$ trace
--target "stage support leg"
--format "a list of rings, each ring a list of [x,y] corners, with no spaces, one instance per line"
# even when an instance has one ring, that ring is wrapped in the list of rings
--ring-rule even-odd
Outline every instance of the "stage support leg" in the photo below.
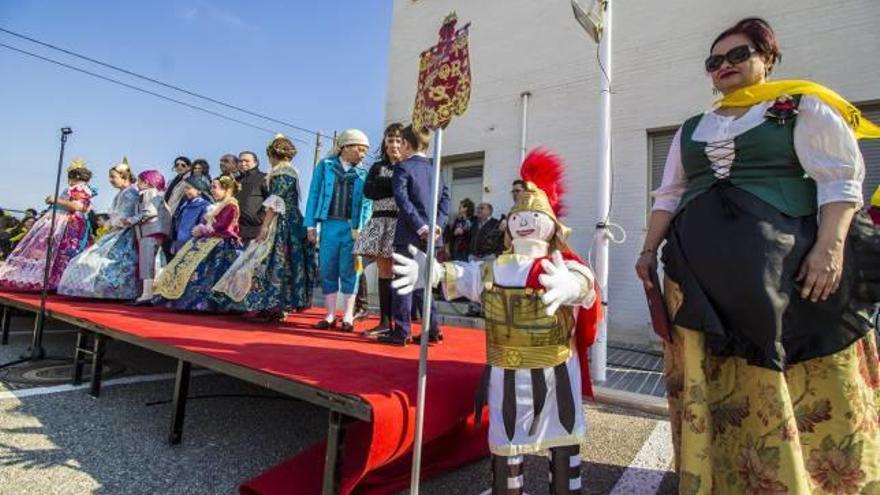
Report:
[[[11,319],[11,312],[10,307],[4,306],[2,310],[2,319],[0,319],[0,345],[8,345]]]
[[[76,343],[74,353],[73,362],[72,385],[80,385],[82,382],[82,378],[85,361],[85,355],[91,352],[86,349],[88,338],[88,331],[82,329],[78,329]]]
[[[173,413],[171,429],[168,442],[172,445],[177,445],[181,443],[184,423],[187,398],[191,372],[191,363],[182,360],[178,360],[176,376],[173,399]]]
[[[344,427],[344,415],[335,411],[330,411],[329,416],[329,425],[323,477],[323,484],[322,495],[337,495],[340,491],[340,479],[342,456],[342,452],[345,432]]]
[[[105,338],[102,334],[94,333],[94,344],[92,352],[92,370],[91,385],[89,394],[94,398],[98,398],[100,394],[101,381],[102,377],[103,358],[105,347]]]

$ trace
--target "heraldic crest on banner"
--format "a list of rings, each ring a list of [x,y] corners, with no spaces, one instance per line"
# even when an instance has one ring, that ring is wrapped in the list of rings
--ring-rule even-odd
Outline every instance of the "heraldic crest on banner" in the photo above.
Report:
[[[414,128],[426,127],[430,129],[446,128],[454,116],[463,114],[468,108],[471,89],[471,78],[468,45],[468,31],[470,23],[457,30],[457,16],[454,11],[444,21],[439,33],[439,42],[421,54],[418,84],[412,120]]]

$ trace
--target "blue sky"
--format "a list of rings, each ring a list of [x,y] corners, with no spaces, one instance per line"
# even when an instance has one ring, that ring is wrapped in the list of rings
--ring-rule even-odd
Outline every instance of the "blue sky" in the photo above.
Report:
[[[390,0],[343,0],[312,2],[195,0],[135,2],[103,1],[63,2],[35,2],[0,0],[0,26],[40,40],[243,107],[305,127],[330,132],[351,127],[362,128],[377,143],[382,130],[391,17]],[[214,172],[221,154],[249,149],[262,153],[271,134],[230,122],[41,61],[0,48],[0,206],[20,209],[37,205],[53,190],[60,126],[71,126],[75,131],[68,144],[65,161],[79,155],[88,161],[99,190],[97,210],[107,209],[114,193],[105,179],[107,169],[126,155],[136,171],[151,168],[162,170],[169,179],[171,163],[176,155],[208,158]],[[1,33],[0,42],[17,47],[213,109],[307,141],[296,143],[301,152],[294,161],[298,167],[311,166],[315,137],[180,95]]]

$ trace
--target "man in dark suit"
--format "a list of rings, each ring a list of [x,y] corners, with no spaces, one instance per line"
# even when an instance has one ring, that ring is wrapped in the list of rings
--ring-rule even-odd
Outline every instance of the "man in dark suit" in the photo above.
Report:
[[[246,244],[258,236],[264,215],[263,203],[269,195],[268,187],[265,179],[267,175],[259,170],[259,162],[256,154],[251,151],[244,151],[239,154],[240,175],[238,179],[242,189],[234,196],[239,203],[240,213],[239,224],[241,241]]]
[[[476,224],[472,227],[469,251],[469,261],[477,261],[490,262],[503,251],[504,246],[503,233],[500,220],[493,218],[493,205],[483,202],[476,207]],[[470,302],[466,316],[477,317],[483,316],[481,305],[475,302]]]
[[[394,239],[394,251],[411,258],[408,248],[411,244],[422,251],[426,251],[430,227],[432,185],[434,174],[433,161],[425,156],[430,142],[430,132],[426,130],[414,130],[411,125],[405,128],[403,132],[402,152],[406,159],[395,165],[392,180],[392,188],[396,203],[400,211]],[[392,290],[393,327],[391,332],[379,337],[379,342],[396,345],[406,345],[410,339],[411,311],[414,299],[422,300],[424,289],[418,289],[409,294],[401,295]],[[439,238],[448,219],[449,201],[448,189],[441,177],[438,201],[438,210],[434,235],[438,237],[435,245],[438,250],[442,243]],[[428,326],[430,343],[439,343],[443,338],[437,321],[436,308],[432,301],[432,318]]]

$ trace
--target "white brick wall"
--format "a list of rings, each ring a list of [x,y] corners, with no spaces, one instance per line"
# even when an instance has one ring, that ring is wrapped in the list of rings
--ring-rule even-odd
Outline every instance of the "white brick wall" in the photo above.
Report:
[[[674,125],[707,107],[712,101],[709,82],[701,67],[710,43],[719,32],[741,18],[752,15],[766,18],[777,31],[784,56],[775,78],[803,78],[823,82],[854,102],[880,99],[880,0],[741,0],[734,2],[715,0],[614,0],[613,80],[614,220],[627,230],[627,243],[611,247],[609,294],[611,340],[645,341],[653,338],[640,284],[634,277],[632,267],[643,240],[647,212],[648,149],[646,130]],[[440,22],[452,10],[457,11],[460,22],[472,22],[470,45],[473,80],[472,102],[468,114],[454,121],[446,135],[444,154],[485,151],[484,183],[490,189],[482,198],[504,211],[510,206],[509,185],[518,175],[521,92],[531,91],[528,146],[547,145],[567,159],[570,187],[568,224],[575,229],[572,245],[585,256],[596,219],[595,176],[599,73],[595,46],[573,19],[568,0],[395,0],[390,45],[390,67],[385,121],[408,121],[414,97],[419,52],[436,42]]]

